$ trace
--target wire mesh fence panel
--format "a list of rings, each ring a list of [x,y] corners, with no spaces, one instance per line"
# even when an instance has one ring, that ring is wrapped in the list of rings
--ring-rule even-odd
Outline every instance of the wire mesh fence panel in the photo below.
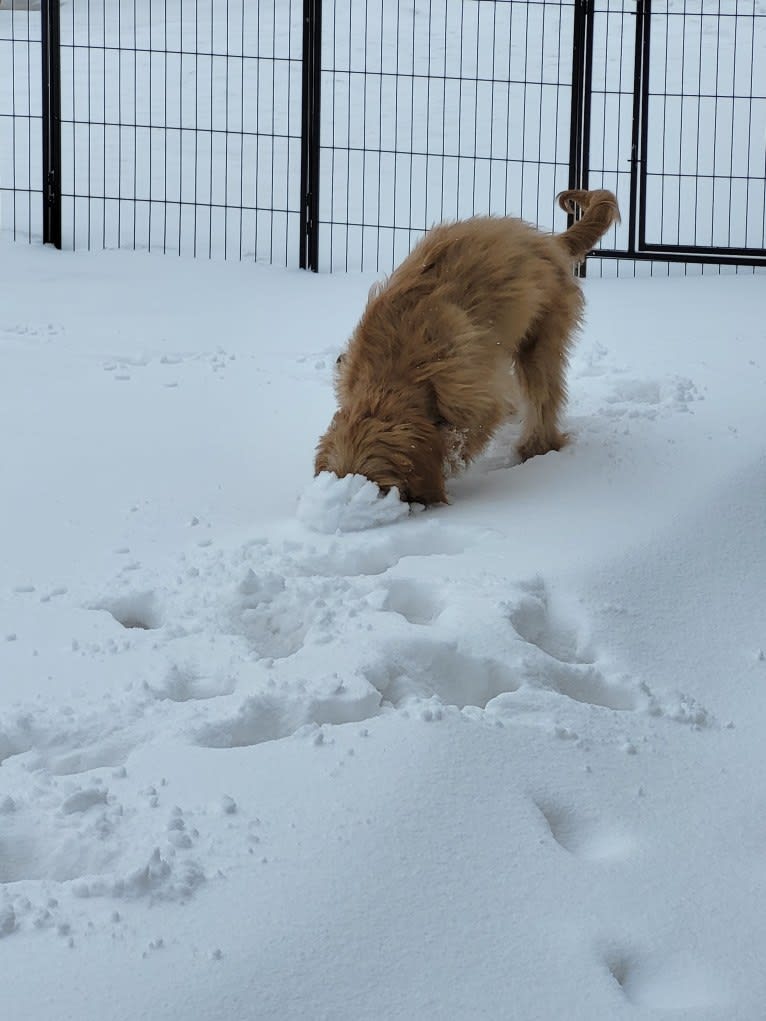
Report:
[[[41,27],[39,3],[4,0],[0,5],[0,236],[20,240],[40,240],[42,236],[42,188],[43,180],[41,142],[42,102],[40,40]]]
[[[62,210],[64,247],[142,247],[212,257],[254,258],[293,265],[297,259],[299,202],[301,101],[301,0],[137,0],[115,3],[93,0],[73,0],[61,10],[62,150]]]
[[[564,225],[563,214],[554,214],[554,197],[568,182],[574,0],[516,2],[485,0],[334,0],[323,12],[320,226],[320,267],[327,269],[388,269],[403,257],[425,230],[435,222],[483,213],[514,213],[547,228]]]
[[[761,254],[766,246],[766,4],[761,0],[657,0],[652,3],[650,59],[645,98],[646,137],[642,195],[645,221],[641,245],[690,252],[738,255]]]
[[[0,234],[16,239],[41,237],[66,247],[129,247],[333,269],[390,270],[435,222],[484,213],[518,215],[549,231],[566,225],[553,199],[566,186],[606,187],[616,192],[624,218],[603,239],[590,266],[601,274],[667,271],[672,264],[766,266],[766,0],[354,0],[24,0],[0,0]]]

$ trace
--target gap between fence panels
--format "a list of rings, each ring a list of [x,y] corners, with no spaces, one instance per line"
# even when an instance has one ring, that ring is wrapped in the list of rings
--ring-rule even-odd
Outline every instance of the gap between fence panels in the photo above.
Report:
[[[430,0],[427,10],[412,0],[169,0],[137,0],[131,7],[1,1],[0,19],[0,231],[69,247],[134,247],[220,258],[249,258],[319,270],[389,270],[433,223],[479,213],[520,215],[547,230],[564,228],[553,197],[566,187],[607,187],[617,193],[624,216],[589,262],[597,272],[641,272],[677,266],[753,271],[766,264],[766,74],[756,57],[766,46],[766,10],[758,0],[690,6],[669,0],[562,0],[556,2]]]

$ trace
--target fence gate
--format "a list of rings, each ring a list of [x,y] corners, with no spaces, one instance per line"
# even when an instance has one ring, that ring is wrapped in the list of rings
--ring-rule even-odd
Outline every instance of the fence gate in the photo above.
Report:
[[[598,249],[602,258],[667,263],[766,266],[766,70],[757,57],[766,54],[766,2],[751,0],[591,0],[586,17],[583,76],[583,155],[579,173],[586,186],[607,186],[618,192],[624,223]]]
[[[650,17],[644,18],[643,69],[641,80],[642,119],[638,248],[652,258],[667,257],[679,260],[733,260],[744,264],[766,265],[766,4],[761,0],[723,0],[681,4],[670,0],[652,0]]]
[[[40,237],[67,247],[134,247],[218,257],[249,258],[325,270],[387,270],[400,260],[432,222],[484,212],[518,214],[548,230],[564,228],[553,198],[564,187],[608,187],[618,194],[624,219],[603,240],[590,271],[632,274],[660,263],[766,266],[766,0],[132,0],[131,4],[94,0],[31,0],[0,0],[0,232],[16,237]]]

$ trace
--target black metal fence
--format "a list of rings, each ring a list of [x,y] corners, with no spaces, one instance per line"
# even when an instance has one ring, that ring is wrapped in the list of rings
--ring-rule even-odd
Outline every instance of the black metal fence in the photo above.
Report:
[[[766,266],[766,60],[766,0],[318,0],[36,0],[0,0],[0,231],[18,239],[41,237],[65,247],[131,247],[227,258],[249,258],[319,269],[390,269],[433,222],[484,212],[518,214],[548,230],[563,227],[553,198],[563,187],[610,187],[619,197],[624,219],[604,240],[590,266],[603,273],[656,271],[657,266]]]
[[[653,5],[651,15],[644,18],[645,70],[641,77],[640,197],[637,246],[650,257],[671,252],[677,257],[717,258],[722,251],[735,259],[763,261],[766,242],[766,4],[763,0],[699,1],[695,4],[665,3]]]

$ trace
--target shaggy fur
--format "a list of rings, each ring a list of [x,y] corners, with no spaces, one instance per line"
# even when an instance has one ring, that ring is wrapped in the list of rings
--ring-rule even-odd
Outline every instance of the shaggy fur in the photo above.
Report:
[[[584,300],[572,270],[620,215],[612,192],[573,190],[558,196],[559,206],[570,214],[578,205],[585,215],[562,234],[547,235],[515,217],[478,217],[433,228],[386,281],[373,287],[366,309],[335,369],[339,408],[316,450],[315,471],[365,475],[385,492],[396,485],[403,499],[426,504],[446,502],[445,477],[451,467],[469,462],[479,454],[518,399],[525,419],[518,451],[523,460],[559,448],[567,441],[559,429],[559,416],[566,396],[564,374],[574,331],[581,321]]]

